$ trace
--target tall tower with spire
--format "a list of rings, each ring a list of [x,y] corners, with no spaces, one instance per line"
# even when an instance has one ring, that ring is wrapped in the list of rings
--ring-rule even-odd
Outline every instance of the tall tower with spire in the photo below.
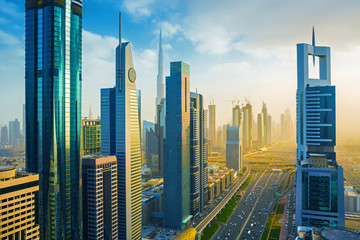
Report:
[[[334,85],[331,85],[331,80],[330,47],[326,46],[315,46],[315,33],[313,29],[312,45],[303,43],[297,44],[297,94],[296,98],[297,104],[297,156],[296,179],[296,227],[303,226],[322,228],[345,227],[344,186],[343,169],[336,160],[336,154],[335,150],[336,142],[336,90]],[[309,77],[309,57],[314,59],[319,57],[319,65],[315,66],[319,72],[319,76],[316,78]]]
[[[163,57],[162,38],[162,31],[160,27],[159,42],[159,49],[158,66],[157,85],[157,90],[156,105],[159,105],[161,101],[162,98],[164,98],[164,86],[163,67]]]
[[[126,42],[122,43],[121,26],[121,14],[120,12],[119,23],[119,45],[116,49],[116,86],[112,88],[101,89],[101,153],[104,155],[116,155],[118,168],[118,237],[114,235],[114,239],[137,240],[141,240],[142,213],[141,208],[141,158],[138,107],[138,103],[136,89],[136,73],[134,69],[130,42]]]

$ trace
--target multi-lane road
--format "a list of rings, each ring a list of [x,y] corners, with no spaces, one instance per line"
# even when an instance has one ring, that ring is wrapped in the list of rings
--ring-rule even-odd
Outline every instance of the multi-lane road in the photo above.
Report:
[[[275,194],[278,189],[279,185],[286,174],[281,172],[265,170],[263,173],[258,173],[248,187],[240,202],[233,212],[226,224],[221,224],[221,228],[217,232],[213,239],[261,239],[261,237],[267,217],[268,211],[271,211],[270,207],[273,206]],[[275,183],[277,186],[273,186]]]
[[[234,195],[245,181],[246,181],[248,177],[250,172],[250,168],[249,163],[245,162],[247,170],[243,176],[235,181],[233,185],[228,189],[227,189],[219,203],[213,208],[209,210],[210,212],[199,222],[193,222],[193,224],[198,232],[202,232],[205,227],[212,221],[221,210],[228,202]]]

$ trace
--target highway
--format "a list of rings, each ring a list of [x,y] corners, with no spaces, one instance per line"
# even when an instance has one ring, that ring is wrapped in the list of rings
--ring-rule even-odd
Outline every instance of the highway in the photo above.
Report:
[[[254,179],[248,187],[240,202],[229,219],[226,224],[222,225],[220,229],[217,232],[213,239],[245,239],[260,239],[266,220],[267,216],[264,209],[268,209],[271,204],[279,185],[281,182],[285,174],[278,172],[266,171],[261,174],[257,174]],[[273,188],[273,184],[277,184],[277,186]],[[248,231],[250,231],[250,236],[248,235]]]
[[[228,202],[231,199],[241,186],[247,179],[250,173],[250,167],[248,163],[244,161],[246,164],[247,171],[245,173],[242,178],[238,178],[233,185],[230,190],[227,190],[227,193],[223,198],[219,204],[214,207],[214,209],[203,218],[201,222],[197,224],[195,228],[196,228],[197,232],[202,232],[205,227],[212,221],[221,210]]]
[[[286,239],[290,240],[291,239],[295,239],[296,235],[295,222],[295,190],[292,186],[294,186],[295,180],[293,177],[290,192],[287,195],[284,215],[283,218],[284,223],[282,225],[281,236],[284,236],[280,239]]]

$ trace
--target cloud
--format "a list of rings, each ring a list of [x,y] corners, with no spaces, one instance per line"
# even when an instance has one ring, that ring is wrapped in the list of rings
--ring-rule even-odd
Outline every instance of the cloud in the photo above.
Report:
[[[20,45],[22,43],[18,38],[11,34],[7,33],[0,29],[0,45]]]
[[[137,61],[138,62],[138,66],[140,66],[145,69],[150,70],[156,69],[157,67],[157,54],[154,50],[148,49],[146,49],[140,52],[134,51],[133,50],[134,57]]]
[[[110,36],[102,36],[83,29],[83,82],[82,86],[83,96],[83,113],[87,115],[90,105],[96,118],[99,113],[100,89],[103,88],[110,88],[114,86],[115,82],[115,49],[118,44],[118,40],[114,37]]]
[[[162,34],[164,38],[171,38],[179,32],[183,31],[182,30],[182,27],[178,24],[172,24],[167,21],[163,21],[165,22],[161,22]]]
[[[163,49],[165,50],[169,50],[173,49],[171,44],[163,44]]]
[[[140,0],[136,1],[132,0],[125,0],[124,3],[123,2],[125,8],[128,12],[136,17],[147,17],[151,15],[151,5],[156,1],[154,0]]]

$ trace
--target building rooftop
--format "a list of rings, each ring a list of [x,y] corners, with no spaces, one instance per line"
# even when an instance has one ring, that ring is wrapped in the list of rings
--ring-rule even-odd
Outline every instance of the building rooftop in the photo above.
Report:
[[[12,170],[16,169],[15,168],[14,166],[4,165],[0,165],[0,172]]]
[[[99,165],[111,163],[117,162],[116,156],[112,156],[96,155],[84,155],[82,159],[82,164],[85,165]]]
[[[345,191],[345,195],[347,196],[356,197],[359,195],[353,191]]]
[[[325,229],[321,231],[321,235],[324,239],[329,240],[345,239],[348,240],[356,240],[360,239],[360,232],[355,230],[344,228],[346,229]]]

